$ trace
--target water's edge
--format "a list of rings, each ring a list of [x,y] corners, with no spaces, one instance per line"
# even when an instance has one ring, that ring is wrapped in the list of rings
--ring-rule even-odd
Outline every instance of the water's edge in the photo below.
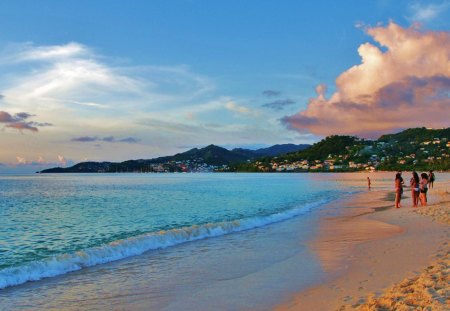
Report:
[[[308,203],[290,210],[285,211],[266,216],[249,218],[225,222],[203,224],[164,231],[153,232],[112,242],[104,245],[72,253],[57,255],[45,260],[35,261],[16,267],[6,268],[0,271],[0,289],[18,285],[31,281],[36,281],[45,278],[57,276],[88,267],[115,261],[142,254],[148,251],[165,248],[185,243],[202,239],[210,238],[261,227],[293,218],[304,214],[308,212],[312,209],[328,203],[330,199],[323,199],[313,203]]]

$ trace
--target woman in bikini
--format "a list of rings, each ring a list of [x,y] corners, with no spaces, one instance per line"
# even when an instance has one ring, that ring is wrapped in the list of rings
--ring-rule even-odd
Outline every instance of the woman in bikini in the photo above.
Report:
[[[420,187],[419,186],[419,177],[417,173],[416,171],[412,172],[412,176],[410,180],[411,191],[411,195],[413,204],[413,207],[417,207],[418,206],[419,194]]]
[[[419,199],[421,203],[421,206],[426,206],[427,204],[427,198],[428,182],[428,176],[426,173],[422,173],[421,175],[420,186],[420,192]]]

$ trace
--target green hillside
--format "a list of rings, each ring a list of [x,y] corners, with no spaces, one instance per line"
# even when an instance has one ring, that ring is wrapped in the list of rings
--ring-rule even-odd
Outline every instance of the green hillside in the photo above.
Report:
[[[394,134],[383,135],[377,140],[366,140],[351,136],[332,135],[304,150],[276,157],[267,157],[254,162],[236,165],[233,169],[237,171],[250,171],[254,172],[261,171],[267,172],[276,171],[336,171],[377,170],[427,170],[431,169],[438,170],[450,170],[449,144],[450,128],[441,129],[413,128]]]

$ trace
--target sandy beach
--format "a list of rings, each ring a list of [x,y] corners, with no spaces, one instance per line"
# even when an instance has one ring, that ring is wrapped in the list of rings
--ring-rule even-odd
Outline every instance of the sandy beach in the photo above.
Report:
[[[402,208],[397,209],[393,207],[393,191],[377,189],[360,194],[343,203],[347,207],[342,214],[324,218],[321,223],[318,237],[309,245],[317,254],[325,270],[331,272],[331,277],[324,283],[301,292],[274,309],[278,311],[298,310],[450,310],[449,270],[450,258],[449,235],[450,213],[450,197],[447,184],[436,185],[429,193],[429,206],[412,209],[409,189],[405,189],[405,197],[402,202]]]

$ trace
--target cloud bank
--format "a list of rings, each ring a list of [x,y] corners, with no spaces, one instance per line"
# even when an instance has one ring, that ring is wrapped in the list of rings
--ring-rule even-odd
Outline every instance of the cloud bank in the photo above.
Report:
[[[288,128],[302,132],[310,132],[317,135],[344,134],[357,135],[370,138],[375,138],[384,133],[410,127],[424,126],[431,127],[449,127],[450,87],[450,32],[424,31],[414,27],[404,28],[392,22],[385,27],[372,27],[365,30],[379,46],[364,42],[357,51],[361,57],[361,64],[352,67],[341,74],[336,80],[336,92],[326,99],[326,85],[319,85],[316,89],[317,97],[310,99],[306,110],[280,119]]]
[[[75,161],[66,159],[63,155],[57,155],[56,157],[56,161],[49,160],[51,161],[46,160],[43,156],[38,156],[38,158],[36,159],[30,160],[23,156],[17,156],[15,157],[16,161],[15,163],[11,163],[1,164],[0,162],[0,165],[6,166],[11,168],[14,167],[19,167],[17,166],[26,167],[24,166],[35,168],[40,168],[52,166],[64,166],[73,165]]]

